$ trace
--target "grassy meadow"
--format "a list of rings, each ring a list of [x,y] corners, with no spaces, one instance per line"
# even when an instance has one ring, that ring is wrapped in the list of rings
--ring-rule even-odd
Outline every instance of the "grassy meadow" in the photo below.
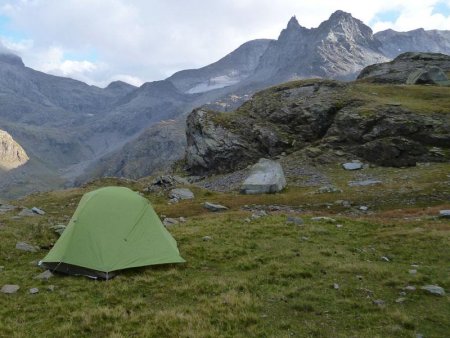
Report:
[[[143,192],[147,181],[137,182],[104,178],[79,189],[33,194],[12,204],[31,208],[36,206],[46,211],[44,216],[13,218],[19,210],[0,214],[0,284],[19,284],[21,289],[15,294],[0,294],[0,337],[11,337],[415,337],[417,333],[427,337],[447,337],[450,329],[450,220],[436,217],[440,209],[450,209],[450,164],[432,164],[408,169],[374,168],[364,169],[365,174],[382,180],[384,184],[366,187],[349,187],[347,182],[359,178],[360,172],[348,172],[331,165],[322,169],[341,193],[317,193],[317,187],[297,187],[291,184],[282,194],[249,196],[236,193],[217,193],[190,186],[197,198],[169,205],[165,193],[144,193],[159,213],[171,217],[187,217],[187,222],[169,228],[187,264],[130,269],[110,281],[97,281],[82,277],[56,275],[47,281],[32,279],[41,271],[36,265],[57,237],[49,227],[54,224],[67,223],[84,192],[106,185],[124,185]],[[252,212],[241,207],[254,205],[291,205],[292,211],[269,211],[267,216],[251,219]],[[200,204],[205,201],[218,202],[231,208],[222,214],[207,212]],[[448,292],[444,297],[427,294],[420,286],[436,283]],[[36,253],[22,252],[14,248],[19,240],[45,248]],[[301,217],[305,222],[301,225],[286,223],[288,216]],[[337,221],[312,221],[313,216],[329,216]],[[348,200],[352,207],[343,207],[339,200]],[[30,294],[28,289],[38,287],[40,293]],[[359,205],[369,206],[368,212],[359,211]],[[414,291],[405,290],[406,285],[417,287]]]

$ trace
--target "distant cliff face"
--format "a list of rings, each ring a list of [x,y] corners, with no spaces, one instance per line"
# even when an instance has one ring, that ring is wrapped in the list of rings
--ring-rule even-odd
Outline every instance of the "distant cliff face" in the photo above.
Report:
[[[26,163],[29,159],[29,158],[24,149],[12,138],[10,134],[5,131],[0,130],[0,169],[6,170],[10,170],[18,167]]]

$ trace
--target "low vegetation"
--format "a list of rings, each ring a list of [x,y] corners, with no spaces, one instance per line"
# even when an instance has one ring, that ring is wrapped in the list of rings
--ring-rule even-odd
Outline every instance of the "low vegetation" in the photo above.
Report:
[[[424,165],[405,169],[369,168],[356,172],[345,171],[336,165],[322,166],[321,170],[341,193],[317,193],[318,187],[302,187],[292,180],[285,192],[273,195],[246,196],[236,193],[217,193],[190,186],[196,196],[195,200],[169,205],[165,192],[153,193],[143,192],[149,180],[139,182],[113,179],[98,180],[82,188],[31,195],[12,204],[29,207],[37,206],[47,212],[44,216],[14,218],[18,210],[0,214],[0,266],[0,284],[18,284],[22,288],[15,294],[0,294],[1,337],[296,337],[413,337],[419,333],[427,337],[444,337],[448,335],[450,312],[449,302],[450,278],[448,263],[450,220],[436,217],[440,209],[450,209],[450,163]],[[110,281],[96,281],[81,277],[56,275],[46,282],[33,279],[41,271],[36,265],[57,237],[49,227],[54,224],[67,223],[83,193],[104,185],[125,185],[142,192],[151,201],[158,213],[172,217],[187,217],[187,222],[170,228],[187,263],[182,265],[149,267],[125,271]],[[252,219],[253,206],[287,205],[289,210],[269,211],[267,216]],[[365,187],[350,187],[347,182],[368,176],[381,180],[383,184]],[[218,202],[231,208],[223,213],[211,213],[200,207],[203,201]],[[38,253],[22,252],[14,248],[19,240],[42,247]],[[428,284],[437,284],[447,291],[446,296],[436,296],[419,289]],[[287,224],[288,217],[302,217],[303,225]],[[335,220],[313,221],[313,216],[328,216]],[[352,206],[345,208],[339,200],[348,200]],[[38,287],[40,293],[30,294],[28,289]],[[369,211],[360,211],[361,205],[367,206]],[[405,286],[414,286],[416,290],[406,290]]]

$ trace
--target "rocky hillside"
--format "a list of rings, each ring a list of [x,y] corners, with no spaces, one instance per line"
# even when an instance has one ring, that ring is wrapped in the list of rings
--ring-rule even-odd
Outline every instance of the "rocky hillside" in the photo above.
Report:
[[[450,87],[384,85],[355,82],[349,83],[320,80],[308,80],[289,83],[260,92],[234,112],[227,114],[199,109],[193,111],[187,118],[187,165],[194,174],[227,172],[242,168],[262,157],[274,157],[281,154],[302,151],[313,161],[325,163],[330,160],[360,158],[377,165],[400,167],[414,165],[418,162],[438,161],[450,161]]]
[[[6,131],[0,130],[0,169],[7,170],[19,167],[27,162],[29,158],[25,151]]]

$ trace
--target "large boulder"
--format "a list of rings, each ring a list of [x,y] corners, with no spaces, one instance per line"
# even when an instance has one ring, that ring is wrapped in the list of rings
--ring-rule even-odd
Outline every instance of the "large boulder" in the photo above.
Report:
[[[271,160],[265,159],[261,159],[250,169],[250,174],[245,180],[241,188],[241,192],[245,194],[254,194],[273,193],[281,191],[286,185],[286,181],[282,167],[279,163]]]
[[[439,53],[426,53],[408,52],[400,55],[393,60],[389,62],[370,65],[362,70],[358,76],[358,79],[364,79],[371,82],[380,83],[388,83],[405,84],[410,76],[418,71],[421,72],[423,68],[432,69],[436,67],[446,72],[450,72],[450,56]]]
[[[438,67],[428,67],[426,68],[418,69],[412,72],[406,80],[406,84],[440,84],[449,80],[446,75],[442,69]]]

